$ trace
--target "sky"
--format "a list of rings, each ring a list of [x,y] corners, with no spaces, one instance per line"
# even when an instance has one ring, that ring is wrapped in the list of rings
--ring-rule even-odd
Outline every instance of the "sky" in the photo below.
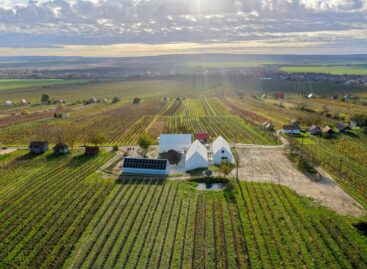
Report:
[[[42,55],[65,56],[141,56],[171,54],[214,53],[273,54],[367,54],[367,0],[0,0],[0,55],[5,56],[25,55],[36,56]]]

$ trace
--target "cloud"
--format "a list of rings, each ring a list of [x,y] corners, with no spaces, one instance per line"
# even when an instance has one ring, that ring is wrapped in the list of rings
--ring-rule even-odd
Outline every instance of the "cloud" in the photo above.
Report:
[[[119,44],[180,44],[184,43],[195,44],[255,42],[264,46],[266,42],[283,42],[283,46],[298,47],[300,37],[308,40],[303,45],[309,44],[342,48],[360,48],[367,37],[360,34],[367,28],[367,0],[225,0],[63,0],[3,0],[0,4],[0,47],[19,48],[36,47],[81,46],[89,45],[93,46]]]

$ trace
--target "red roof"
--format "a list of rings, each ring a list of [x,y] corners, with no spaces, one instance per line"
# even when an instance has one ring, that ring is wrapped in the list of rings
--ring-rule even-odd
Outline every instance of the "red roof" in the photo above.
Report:
[[[210,137],[209,133],[196,133],[195,135],[194,133],[194,138],[200,140],[202,140],[209,139],[209,135]]]

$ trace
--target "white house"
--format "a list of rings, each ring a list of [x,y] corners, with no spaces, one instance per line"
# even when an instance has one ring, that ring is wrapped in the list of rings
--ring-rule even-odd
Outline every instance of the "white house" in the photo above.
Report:
[[[185,161],[185,170],[188,171],[200,168],[207,168],[208,166],[208,153],[206,148],[197,140],[195,140],[193,144],[190,147],[186,154]]]
[[[190,134],[161,134],[159,140],[159,145],[160,153],[164,153],[169,151],[172,150],[179,152],[181,152],[189,149],[192,143],[192,135]]]
[[[234,158],[229,145],[225,139],[221,136],[220,136],[213,142],[212,146],[213,154],[213,158],[214,164],[220,165],[222,162],[223,161],[225,160],[231,163],[234,163]]]
[[[13,102],[9,100],[8,100],[4,102],[4,106],[12,106],[13,104]]]

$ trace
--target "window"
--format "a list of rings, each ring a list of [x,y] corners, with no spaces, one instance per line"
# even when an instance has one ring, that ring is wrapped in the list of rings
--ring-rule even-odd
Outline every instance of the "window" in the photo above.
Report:
[[[226,151],[222,150],[221,153],[224,154],[225,152]]]

